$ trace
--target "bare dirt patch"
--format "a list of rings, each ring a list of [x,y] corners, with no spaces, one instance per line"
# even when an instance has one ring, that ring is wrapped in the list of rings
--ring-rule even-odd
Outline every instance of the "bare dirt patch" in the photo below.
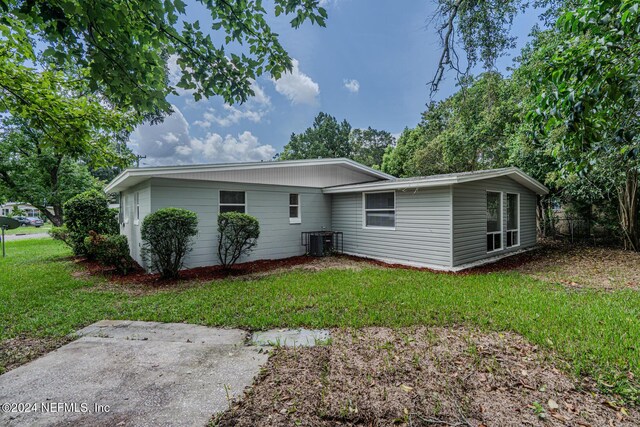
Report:
[[[69,337],[57,338],[38,338],[18,337],[0,342],[0,374],[15,368],[39,357],[64,345],[73,339]]]
[[[354,425],[372,426],[387,425],[436,426],[633,426],[640,415],[635,409],[622,407],[595,392],[591,381],[585,379],[580,384],[559,370],[551,359],[515,333],[484,333],[464,328],[419,328],[394,329],[370,328],[359,330],[333,330],[332,345],[312,348],[282,348],[277,350],[243,400],[234,403],[230,409],[213,420],[212,424],[219,426],[273,426],[290,425],[313,426]]]

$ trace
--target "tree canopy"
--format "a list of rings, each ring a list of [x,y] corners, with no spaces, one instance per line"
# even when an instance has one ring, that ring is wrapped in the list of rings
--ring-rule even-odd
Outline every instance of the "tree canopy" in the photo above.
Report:
[[[363,129],[353,129],[347,120],[340,122],[334,117],[321,111],[315,118],[311,127],[307,128],[303,133],[298,134],[292,133],[289,143],[285,145],[282,153],[277,156],[278,160],[312,159],[317,158],[349,158],[371,167],[380,168],[385,151],[389,147],[395,145],[395,140],[389,132],[377,130],[371,128]]]
[[[469,78],[459,92],[442,101],[430,103],[422,116],[422,120],[415,129],[406,129],[399,139],[396,147],[388,150],[383,160],[383,170],[388,173],[399,176],[427,175],[502,167],[509,163],[509,142],[521,123],[520,90],[510,79],[505,79],[498,73],[491,72],[483,74],[477,78]]]
[[[590,0],[564,12],[559,19],[556,30],[559,38],[551,47],[537,49],[539,67],[533,69],[531,75],[537,108],[528,115],[529,120],[538,125],[542,149],[547,149],[556,160],[559,178],[569,182],[584,181],[599,189],[602,198],[615,194],[619,207],[619,220],[625,243],[631,248],[640,250],[640,233],[638,221],[638,181],[640,173],[640,84],[638,77],[640,70],[640,22],[639,5],[637,1]],[[563,131],[562,138],[547,138],[557,130]]]
[[[38,61],[63,69],[82,69],[90,90],[103,96],[106,100],[124,110],[132,109],[140,114],[161,115],[170,111],[166,96],[180,89],[191,91],[196,99],[218,95],[230,103],[245,101],[252,94],[251,81],[266,72],[275,79],[292,67],[291,59],[266,21],[267,11],[260,0],[200,0],[189,8],[183,0],[102,0],[94,1],[72,0],[44,1],[2,0],[0,4],[0,48],[12,53],[12,59],[5,64],[5,68]],[[291,27],[297,28],[307,20],[324,27],[327,13],[315,0],[274,0],[271,10],[276,16],[289,14]],[[204,8],[212,19],[211,29],[202,28],[199,20],[189,19],[200,14],[196,7]],[[173,57],[180,74],[178,83],[172,82],[167,63]],[[4,70],[0,75],[0,87],[6,87],[10,79]],[[11,95],[20,100],[24,92],[18,87]]]

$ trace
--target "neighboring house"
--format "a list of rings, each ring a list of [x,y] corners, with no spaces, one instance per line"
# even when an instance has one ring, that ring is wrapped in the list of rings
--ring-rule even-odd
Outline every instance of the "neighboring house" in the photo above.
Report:
[[[242,261],[283,258],[304,254],[300,233],[319,230],[342,232],[344,253],[390,262],[443,270],[459,270],[536,245],[536,196],[548,193],[547,188],[517,168],[511,168],[403,179],[397,178],[347,159],[319,159],[313,160],[139,168],[125,170],[107,186],[106,191],[121,193],[121,232],[129,238],[132,256],[142,264],[140,226],[146,215],[163,207],[182,207],[198,213],[199,231],[193,251],[187,256],[186,267],[217,265],[217,216],[218,212],[239,211],[254,215],[260,222],[261,234],[254,252]]]
[[[16,207],[23,212],[24,212],[24,216],[31,217],[40,217],[40,211],[32,205],[24,203],[12,202],[8,202],[4,204],[0,204],[0,216],[13,216],[14,208]]]

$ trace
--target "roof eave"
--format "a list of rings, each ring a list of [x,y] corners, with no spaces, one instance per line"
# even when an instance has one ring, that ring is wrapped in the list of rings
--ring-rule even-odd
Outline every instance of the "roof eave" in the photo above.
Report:
[[[174,173],[187,172],[192,173],[205,172],[213,170],[218,171],[223,171],[245,169],[295,167],[301,167],[315,165],[330,165],[334,164],[347,166],[363,172],[380,179],[388,180],[396,177],[366,166],[347,158],[338,158],[336,159],[315,159],[295,161],[279,162],[262,162],[230,164],[207,165],[166,166],[143,168],[130,168],[123,171],[106,186],[104,191],[108,193],[125,190],[129,186],[121,186],[129,177],[151,177],[159,173]]]
[[[383,182],[356,184],[326,188],[322,192],[329,194],[335,194],[365,191],[374,191],[397,190],[443,186],[494,178],[501,176],[506,176],[516,174],[526,182],[520,184],[541,195],[545,195],[549,192],[548,188],[516,167],[490,172],[480,175],[453,176],[440,179],[429,179],[401,182]]]

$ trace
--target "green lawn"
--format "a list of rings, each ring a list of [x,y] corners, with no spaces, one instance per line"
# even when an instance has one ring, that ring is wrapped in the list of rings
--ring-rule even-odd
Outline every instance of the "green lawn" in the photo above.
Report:
[[[129,293],[96,289],[97,280],[82,280],[71,277],[74,265],[66,259],[71,253],[57,241],[40,239],[7,243],[9,257],[0,261],[0,341],[21,335],[31,337],[59,337],[103,318],[192,323],[256,329],[275,327],[331,327],[379,325],[387,326],[467,324],[493,330],[511,330],[521,334],[542,348],[551,349],[568,362],[575,373],[592,375],[605,389],[622,394],[626,400],[640,403],[636,378],[640,378],[640,292],[632,290],[609,292],[590,290],[571,290],[537,281],[516,273],[498,273],[462,276],[399,269],[331,270],[316,272],[295,271],[251,281],[238,280],[218,281],[180,290],[133,296]]]
[[[6,235],[27,234],[31,234],[46,233],[51,230],[51,223],[47,223],[40,227],[28,226],[22,226],[18,228],[10,230],[6,230],[5,233]]]

